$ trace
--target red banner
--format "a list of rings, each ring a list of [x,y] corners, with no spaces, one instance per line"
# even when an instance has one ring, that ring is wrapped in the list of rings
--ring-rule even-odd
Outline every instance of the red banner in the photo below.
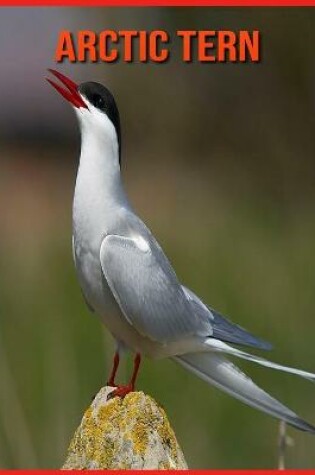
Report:
[[[147,0],[10,0],[0,0],[0,6],[57,6],[71,6],[75,7],[86,6],[94,7],[99,6],[121,7],[128,6],[143,7],[150,6],[206,6],[221,7],[219,6],[232,7],[298,7],[315,6],[315,0],[231,0]]]

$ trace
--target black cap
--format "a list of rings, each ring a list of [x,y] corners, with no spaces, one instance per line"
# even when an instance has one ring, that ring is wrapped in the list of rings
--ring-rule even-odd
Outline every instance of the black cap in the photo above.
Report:
[[[118,109],[114,98],[112,94],[106,87],[101,84],[94,82],[85,82],[80,84],[78,90],[91,104],[102,112],[106,114],[113,124],[115,128],[118,140],[119,146],[119,162],[121,157],[121,135],[120,118]]]

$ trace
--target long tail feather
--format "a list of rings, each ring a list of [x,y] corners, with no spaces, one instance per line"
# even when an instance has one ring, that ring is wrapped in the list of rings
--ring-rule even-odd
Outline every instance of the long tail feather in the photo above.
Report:
[[[248,377],[242,372],[235,365],[219,354],[211,353],[194,353],[173,357],[173,359],[192,372],[207,382],[247,404],[272,416],[284,421],[300,430],[307,431],[315,434],[315,427],[309,424],[300,418],[292,411],[260,388]]]
[[[206,340],[206,344],[207,348],[217,352],[221,352],[244,359],[253,362],[262,366],[285,372],[299,376],[309,380],[313,382],[315,381],[315,374],[302,370],[295,368],[289,367],[272,362],[264,358],[256,356],[235,348],[219,340],[210,338]]]

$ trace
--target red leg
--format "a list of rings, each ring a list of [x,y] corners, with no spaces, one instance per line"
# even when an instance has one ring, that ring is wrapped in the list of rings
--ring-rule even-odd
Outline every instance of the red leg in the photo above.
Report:
[[[135,385],[139,370],[141,362],[141,357],[140,353],[136,353],[134,360],[134,365],[133,372],[129,385],[131,386],[132,390],[133,392],[135,388]]]
[[[140,353],[135,354],[134,362],[134,366],[132,376],[129,383],[127,385],[123,386],[118,386],[114,391],[109,394],[109,398],[112,398],[118,396],[118,397],[122,397],[126,396],[130,392],[134,391],[135,387],[136,380],[138,375],[141,361],[141,357]]]
[[[116,350],[113,361],[113,365],[111,373],[109,379],[107,383],[107,386],[117,387],[117,385],[115,383],[115,378],[118,368],[120,360],[119,354]]]

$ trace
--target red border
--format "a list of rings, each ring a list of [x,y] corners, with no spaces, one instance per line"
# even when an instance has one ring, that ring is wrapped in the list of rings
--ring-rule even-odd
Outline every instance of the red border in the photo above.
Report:
[[[74,6],[72,7],[89,6],[93,7],[100,6],[139,6],[197,6],[212,6],[216,7],[220,6],[249,7],[299,7],[315,6],[315,0],[231,0],[149,0],[10,0],[0,0],[0,6],[12,7],[13,6],[23,6],[27,7],[34,6]]]
[[[84,470],[83,473],[85,474],[90,472],[93,475],[144,475],[224,475],[274,475],[278,474],[285,475],[311,475],[315,474],[315,469],[302,470],[297,469],[291,470],[286,469],[281,471],[273,469],[274,470],[268,469],[265,470],[261,469],[257,470],[253,469],[241,470],[236,470],[160,470]],[[0,475],[20,475],[24,473],[26,475],[37,475],[41,474],[52,475],[59,475],[61,470],[0,470]],[[71,470],[71,475],[82,475],[82,470]],[[65,473],[65,470],[61,472]]]
[[[111,7],[118,6],[116,7],[132,6],[136,7],[171,6],[185,6],[196,7],[200,6],[225,7],[308,7],[315,6],[315,0],[194,0],[93,0],[0,0],[0,7],[18,7],[51,6],[67,7],[65,6],[79,7],[83,6],[88,7],[107,6]],[[201,474],[220,475],[247,475],[251,474],[268,475],[273,475],[279,471],[276,470],[198,470],[176,471],[176,474],[203,475]],[[19,475],[24,472],[27,475],[35,475],[42,474],[53,475],[59,473],[60,470],[0,470],[0,474],[15,475]],[[315,470],[282,470],[280,475],[306,475],[315,474]],[[127,471],[117,470],[113,471],[107,470],[106,475],[125,475]],[[160,475],[161,471],[147,470],[146,475]],[[94,475],[104,475],[104,471],[94,470],[90,473]],[[128,470],[128,473],[140,475],[143,471]],[[174,471],[164,470],[162,474],[169,475],[174,475]],[[82,475],[82,471],[72,470],[72,474]]]
[[[270,470],[272,469],[265,470],[261,469],[257,470],[253,469],[241,470],[236,470],[163,470],[162,472],[159,470],[144,470],[146,471],[138,470],[84,470],[83,473],[85,474],[90,472],[93,475],[144,475],[161,475],[161,473],[165,475],[222,475],[275,475],[279,474],[284,475],[311,475],[315,474],[315,470],[311,469],[305,470],[306,469],[300,470],[299,469],[293,470]],[[0,475],[20,475],[24,473],[26,475],[37,475],[41,474],[52,475],[58,475],[62,470],[0,470]],[[82,475],[82,471],[78,470],[71,470],[71,475]],[[65,474],[65,471],[61,472]]]

